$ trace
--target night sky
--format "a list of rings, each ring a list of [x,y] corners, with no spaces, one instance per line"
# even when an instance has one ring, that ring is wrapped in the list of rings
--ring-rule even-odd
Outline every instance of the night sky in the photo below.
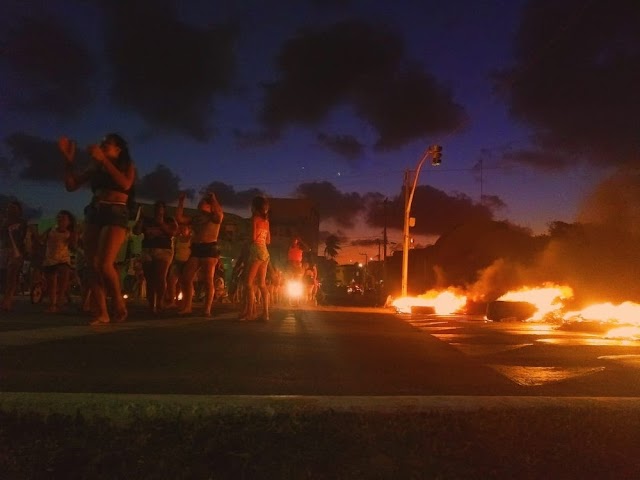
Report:
[[[127,138],[138,169],[138,198],[176,202],[178,190],[215,189],[225,209],[249,217],[249,201],[258,191],[273,197],[310,197],[318,203],[324,233],[338,234],[347,253],[376,255],[383,222],[381,203],[388,198],[389,241],[401,244],[403,177],[430,144],[443,145],[442,166],[425,165],[412,206],[417,225],[411,232],[422,245],[455,227],[477,218],[505,220],[541,235],[552,221],[608,221],[612,216],[632,229],[638,228],[640,137],[640,6],[637,0],[354,1],[346,0],[295,0],[176,1],[4,0],[0,8],[0,137],[0,200],[17,195],[34,215],[49,217],[62,207],[79,213],[90,193],[66,193],[62,185],[62,161],[54,146],[59,135],[68,135],[84,146],[98,141],[113,130]]]

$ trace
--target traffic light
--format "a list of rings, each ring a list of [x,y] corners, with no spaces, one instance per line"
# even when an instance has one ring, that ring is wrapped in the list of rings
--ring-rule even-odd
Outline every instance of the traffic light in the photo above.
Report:
[[[432,165],[434,166],[438,166],[441,164],[442,150],[442,146],[438,145],[432,145],[431,147]]]

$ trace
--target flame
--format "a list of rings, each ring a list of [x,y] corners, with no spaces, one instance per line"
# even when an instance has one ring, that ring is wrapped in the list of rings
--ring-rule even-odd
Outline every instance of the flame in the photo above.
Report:
[[[615,306],[610,302],[595,304],[589,306],[579,311],[572,311],[565,313],[563,317],[567,321],[578,321],[587,320],[640,326],[640,305],[632,302],[627,301]]]
[[[618,324],[619,326],[610,330],[605,334],[605,338],[618,339],[625,339],[640,340],[640,304],[627,301],[617,305],[608,302],[591,305],[579,311],[572,311],[565,313],[563,317],[566,322],[578,322],[587,320],[605,323]]]
[[[501,301],[526,302],[534,305],[537,309],[536,313],[531,317],[531,320],[539,320],[549,313],[557,311],[561,309],[565,300],[573,297],[573,291],[570,287],[563,285],[545,284],[540,287],[524,287],[518,290],[508,292],[497,299]]]
[[[431,290],[424,294],[414,297],[401,297],[394,300],[391,304],[401,313],[411,313],[411,308],[415,306],[433,307],[436,314],[441,315],[453,314],[461,310],[466,305],[467,297],[448,290],[446,291]]]
[[[498,298],[499,301],[526,302],[533,305],[538,309],[530,320],[539,321],[551,314],[555,320],[561,320],[566,323],[571,322],[592,321],[611,324],[612,328],[606,334],[604,338],[640,341],[640,304],[628,301],[615,305],[609,302],[593,304],[581,310],[565,311],[565,302],[573,297],[573,290],[569,286],[546,283],[538,287],[527,286],[507,293]],[[414,297],[401,297],[393,300],[392,304],[399,313],[411,313],[413,307],[432,307],[437,315],[445,315],[458,313],[465,307],[467,300],[466,296],[453,289],[447,290],[430,290],[424,294]]]
[[[615,328],[610,330],[606,333],[605,338],[614,339],[627,339],[640,340],[640,327],[636,326],[626,326]]]

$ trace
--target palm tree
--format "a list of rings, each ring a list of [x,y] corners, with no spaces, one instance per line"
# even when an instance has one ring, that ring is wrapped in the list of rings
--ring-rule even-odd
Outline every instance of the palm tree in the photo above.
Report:
[[[338,237],[335,235],[329,235],[325,241],[325,245],[324,254],[326,258],[333,260],[337,257],[341,248]]]

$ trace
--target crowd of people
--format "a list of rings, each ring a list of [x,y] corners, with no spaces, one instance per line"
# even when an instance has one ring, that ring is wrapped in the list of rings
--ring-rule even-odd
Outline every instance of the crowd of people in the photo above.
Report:
[[[58,146],[64,160],[64,187],[72,193],[88,183],[93,197],[84,210],[82,229],[71,212],[64,210],[58,212],[55,225],[42,233],[31,235],[19,201],[10,201],[0,228],[0,277],[2,290],[1,311],[8,312],[13,309],[25,260],[46,285],[47,313],[58,313],[70,302],[69,287],[77,283],[81,297],[79,309],[91,316],[90,324],[98,326],[127,321],[129,314],[124,291],[135,298],[146,301],[151,315],[175,308],[178,315],[194,313],[194,300],[202,298],[202,315],[211,317],[214,298],[225,298],[240,305],[239,321],[269,320],[269,306],[281,302],[285,277],[294,277],[304,281],[306,300],[313,300],[318,283],[316,266],[303,262],[306,247],[299,238],[294,238],[288,252],[288,264],[285,270],[275,267],[270,260],[269,246],[271,241],[268,199],[262,196],[253,197],[250,238],[233,268],[230,286],[226,287],[218,237],[224,213],[214,192],[205,192],[194,213],[186,214],[184,206],[186,194],[180,193],[174,218],[167,215],[166,203],[159,201],[155,202],[152,216],[143,216],[139,207],[132,226],[136,169],[126,141],[118,134],[110,133],[98,144],[88,147],[91,164],[80,172],[76,167],[77,144],[65,136],[59,139]],[[130,234],[142,236],[142,252],[129,258],[123,283],[116,261],[120,250]]]

